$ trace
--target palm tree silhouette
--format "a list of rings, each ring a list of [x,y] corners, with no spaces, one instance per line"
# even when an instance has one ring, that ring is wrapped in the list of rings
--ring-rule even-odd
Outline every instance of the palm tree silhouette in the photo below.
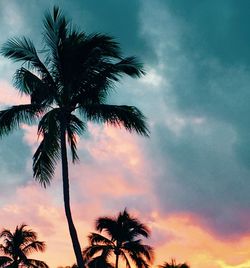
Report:
[[[179,264],[177,264],[175,259],[171,259],[171,262],[170,263],[166,262],[162,265],[157,266],[160,268],[190,268],[190,266],[185,263]]]
[[[150,233],[148,228],[137,219],[136,218],[132,218],[126,210],[119,213],[118,217],[102,217],[97,219],[95,229],[100,232],[100,233],[90,233],[89,238],[90,245],[84,249],[83,254],[86,258],[90,258],[94,256],[100,252],[101,253],[105,252],[109,256],[112,252],[115,256],[115,268],[118,268],[119,258],[120,256],[125,262],[127,267],[131,268],[129,258],[134,263],[136,267],[141,268],[147,268],[153,259],[153,251],[151,247],[147,245],[143,244],[141,239],[138,239],[138,236],[142,236],[148,238]],[[103,236],[101,233],[104,230],[107,236]]]
[[[58,7],[54,7],[53,12],[45,14],[43,39],[44,43],[43,57],[44,61],[40,59],[32,41],[26,37],[9,39],[2,47],[1,54],[15,61],[27,64],[17,70],[14,76],[14,84],[22,94],[30,96],[30,104],[13,106],[0,112],[0,136],[8,134],[13,130],[19,127],[21,123],[31,124],[40,119],[38,126],[38,135],[43,139],[33,157],[33,176],[45,187],[49,184],[53,176],[56,163],[61,157],[64,201],[64,206],[70,234],[78,266],[83,268],[84,264],[81,253],[81,249],[72,217],[70,208],[69,179],[66,143],[67,141],[71,150],[73,163],[78,160],[76,135],[82,134],[86,127],[86,121],[88,120],[120,127],[124,127],[130,132],[134,131],[147,137],[148,131],[143,114],[136,107],[123,105],[111,105],[107,103],[107,98],[114,85],[124,74],[133,77],[139,77],[144,73],[141,64],[133,57],[123,58],[118,44],[109,36],[101,34],[88,35],[75,29]]]
[[[4,253],[4,256],[0,256],[0,267],[5,267],[14,268],[23,267],[44,268],[49,268],[45,262],[39,260],[31,259],[27,257],[30,253],[37,252],[41,251],[42,253],[45,249],[45,242],[37,241],[37,236],[36,232],[26,228],[28,226],[24,224],[17,226],[13,234],[9,229],[5,229],[0,232],[0,238],[4,238],[3,244],[0,244],[0,251]]]

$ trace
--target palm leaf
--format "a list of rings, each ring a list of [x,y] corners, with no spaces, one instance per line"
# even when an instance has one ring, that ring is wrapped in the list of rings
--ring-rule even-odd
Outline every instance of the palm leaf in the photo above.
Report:
[[[49,49],[46,61],[50,63],[50,68],[54,78],[58,81],[58,77],[62,77],[61,72],[62,74],[62,64],[60,55],[60,51],[59,47],[62,46],[69,33],[69,22],[65,17],[61,10],[56,6],[55,6],[52,13],[51,14],[48,10],[45,14],[43,22],[44,26],[44,40],[46,45]]]
[[[131,266],[128,258],[125,253],[126,252],[121,251],[121,257],[125,260],[126,266],[126,268],[131,268]]]
[[[45,82],[40,78],[36,75],[27,69],[23,67],[19,69],[15,72],[14,79],[14,86],[23,94],[29,95],[31,98],[31,103],[34,104],[41,104],[45,105],[45,104],[49,105],[52,104],[55,98],[53,95],[54,90],[51,89],[51,85]]]
[[[123,248],[125,250],[128,252],[134,252],[134,254],[138,255],[145,256],[147,260],[148,261],[152,262],[154,254],[152,247],[149,247],[151,246],[141,244],[142,241],[141,240],[137,240],[135,241],[131,241],[124,243]]]
[[[23,37],[21,38],[13,38],[4,43],[0,51],[1,54],[6,57],[11,59],[16,62],[21,61],[28,64],[28,67],[34,68],[41,76],[46,83],[51,86],[50,87],[52,91],[52,88],[55,94],[55,84],[53,79],[51,75],[46,67],[42,62],[38,56],[37,52],[34,45],[30,39]]]
[[[46,248],[45,242],[39,241],[34,241],[28,244],[23,248],[22,249],[22,250],[25,254],[29,254],[33,252],[39,252],[37,251],[44,252]]]
[[[149,266],[149,265],[141,256],[137,254],[134,251],[130,252],[132,251],[128,252],[129,255],[132,260],[136,266],[138,268],[148,268]]]
[[[57,51],[60,42],[63,42],[66,38],[68,36],[69,32],[68,25],[69,27],[69,22],[64,15],[60,9],[56,6],[54,6],[53,11],[51,14],[48,10],[45,14],[43,22],[44,26],[44,39],[46,43],[46,44],[51,50],[54,57],[58,57],[58,49]]]
[[[6,265],[10,264],[9,263],[13,262],[13,259],[6,256],[0,256],[0,266],[1,268],[4,264],[5,265],[4,267],[6,267]]]
[[[100,56],[105,57],[121,58],[121,53],[119,45],[113,38],[109,36],[104,34],[96,33],[97,34],[92,34],[87,37],[84,44],[84,50],[87,52],[86,55],[90,55],[94,52],[98,50]]]
[[[30,39],[23,37],[21,38],[13,38],[8,40],[2,47],[1,51],[0,51],[2,55],[15,61],[19,61],[28,62],[32,64],[34,68],[40,68],[41,66],[41,62],[37,54],[37,52],[34,46],[34,45]]]
[[[96,233],[92,233],[88,236],[90,244],[101,244],[99,243],[106,245],[112,245],[114,246],[113,242],[109,239],[105,237],[100,234]]]
[[[145,74],[145,71],[143,70],[143,66],[140,62],[139,63],[135,57],[129,57],[122,59],[122,60],[114,65],[114,67],[117,73],[123,74],[124,73],[132,77],[140,77]]]
[[[38,134],[44,136],[38,148],[33,156],[33,175],[45,188],[49,184],[54,174],[54,171],[57,160],[60,158],[60,138],[58,117],[59,115],[59,109],[54,109],[49,112],[40,120],[38,128]]]
[[[0,238],[7,237],[5,238],[12,239],[13,235],[10,230],[6,229],[3,229],[0,233]]]
[[[31,124],[32,123],[38,118],[39,114],[43,111],[43,107],[41,105],[33,104],[24,104],[26,105],[21,105],[13,106],[4,110],[0,111],[0,136],[6,135],[8,134],[19,127],[21,123]]]
[[[77,149],[76,145],[77,141],[76,139],[76,135],[80,135],[85,131],[86,127],[84,123],[79,118],[72,114],[70,114],[69,117],[66,131],[67,129],[68,142],[71,149],[72,159],[73,163],[78,160],[79,160],[77,153]]]
[[[49,268],[49,266],[44,262],[39,260],[31,259],[26,259],[25,261],[21,261],[28,267],[33,268]]]
[[[80,107],[82,113],[86,116],[88,120],[99,122],[103,122],[107,123],[111,125],[120,127],[122,126],[130,132],[134,131],[141,135],[148,136],[149,132],[144,116],[136,107],[132,106],[127,106],[123,105],[119,106],[117,105],[99,104],[93,105],[85,105]]]
[[[83,256],[84,256],[88,259],[89,259],[99,252],[103,252],[105,250],[112,250],[113,248],[113,246],[105,245],[90,245],[92,246],[86,247],[83,251]]]
[[[101,217],[97,219],[95,225],[96,230],[102,232],[103,230],[108,233],[107,234],[111,237],[112,241],[118,236],[118,233],[119,231],[117,227],[117,223],[115,219],[114,218],[106,217]]]
[[[107,251],[103,251],[101,255],[99,256],[97,256],[93,258],[88,262],[87,266],[90,268],[114,268],[114,264],[113,266],[112,264],[108,262],[107,257]]]

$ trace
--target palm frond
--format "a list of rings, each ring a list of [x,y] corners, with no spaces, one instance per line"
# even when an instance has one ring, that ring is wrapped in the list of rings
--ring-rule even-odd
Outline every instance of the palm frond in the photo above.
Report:
[[[7,237],[5,238],[12,239],[13,235],[10,230],[6,229],[3,229],[0,233],[0,238]]]
[[[145,245],[141,243],[143,241],[139,240],[135,240],[137,241],[131,241],[124,243],[123,248],[125,250],[128,252],[134,252],[134,254],[139,256],[143,256],[148,260],[146,261],[152,262],[154,258],[154,253],[153,248],[148,245]]]
[[[110,237],[113,241],[114,238],[117,238],[118,234],[119,231],[117,227],[117,223],[115,218],[107,217],[101,217],[97,219],[95,225],[96,230],[97,230],[101,232],[104,230]]]
[[[126,252],[121,251],[121,257],[125,260],[126,266],[126,268],[131,268],[131,266],[128,258],[125,253]]]
[[[78,117],[73,114],[70,114],[69,117],[66,129],[67,130],[68,142],[71,149],[72,159],[73,163],[78,160],[79,160],[77,153],[77,149],[76,145],[77,141],[76,139],[76,135],[80,135],[85,131],[86,127],[83,121],[81,121]]]
[[[42,62],[39,57],[33,43],[30,39],[23,37],[21,38],[13,38],[4,43],[0,51],[1,54],[6,57],[11,59],[16,62],[21,61],[28,64],[29,67],[33,68],[40,73],[44,81],[46,81],[48,85],[50,85],[51,89],[55,90],[55,84],[53,79],[51,75],[46,67]]]
[[[113,266],[109,261],[108,263],[107,255],[107,251],[103,251],[102,254],[91,259],[89,261],[87,265],[90,268],[114,268],[114,264]]]
[[[141,256],[137,254],[134,251],[130,252],[132,251],[128,252],[129,255],[132,260],[136,266],[138,268],[148,268],[149,266],[149,265]]]
[[[0,53],[4,56],[13,60],[16,61],[30,62],[33,66],[33,67],[40,68],[41,66],[41,62],[37,54],[37,52],[34,46],[34,45],[30,39],[23,37],[21,38],[14,38],[10,39],[3,45],[1,51],[0,49]]]
[[[90,244],[99,244],[108,245],[112,245],[114,246],[113,242],[109,239],[105,237],[100,234],[96,233],[91,233],[88,237]]]
[[[13,255],[14,250],[13,245],[13,243],[7,239],[4,240],[4,245],[0,245],[0,251],[4,253],[4,255],[12,257]]]
[[[62,65],[59,47],[63,47],[63,43],[66,38],[68,34],[68,26],[69,22],[66,19],[59,7],[56,6],[55,5],[51,14],[48,10],[45,14],[43,22],[44,26],[44,40],[46,45],[49,49],[47,56],[46,62],[50,65],[50,70],[57,84],[62,80]]]
[[[57,160],[60,158],[60,143],[59,124],[58,119],[59,109],[53,109],[44,115],[42,119],[40,120],[38,128],[38,134],[44,136],[38,148],[33,156],[33,175],[35,179],[37,179],[45,188],[49,184],[54,174],[54,171]]]
[[[141,223],[134,219],[132,219],[130,235],[132,240],[135,236],[136,237],[139,235],[141,235],[147,238],[150,236],[150,231],[147,226]]]
[[[45,242],[41,241],[34,241],[28,244],[23,248],[22,247],[22,251],[26,254],[29,254],[33,252],[44,252],[46,248]]]
[[[49,266],[44,262],[39,260],[31,259],[27,259],[24,261],[21,262],[27,266],[27,267],[34,268],[49,268]]]
[[[55,58],[58,57],[58,46],[65,40],[69,33],[69,27],[68,29],[69,24],[69,20],[67,20],[63,13],[59,8],[58,6],[54,6],[53,11],[51,14],[48,10],[45,14],[43,22],[44,26],[44,39],[46,43],[46,45],[50,48],[52,53]]]
[[[139,62],[136,58],[137,57],[129,57],[122,59],[122,60],[114,65],[114,68],[118,74],[126,74],[132,77],[140,77],[145,74],[142,63]]]
[[[33,104],[24,104],[26,105],[21,105],[13,106],[4,110],[0,111],[0,136],[6,135],[8,134],[19,127],[21,123],[31,124],[32,123],[38,118],[39,114],[43,111],[43,107],[41,105]]]
[[[121,57],[121,53],[119,45],[112,37],[104,34],[96,33],[97,34],[92,34],[87,37],[85,41],[85,46],[84,48],[87,53],[86,55],[89,55],[95,51],[98,51],[100,56],[107,57],[119,58]]]
[[[125,226],[127,230],[128,240],[131,241],[138,236],[141,235],[147,238],[150,236],[150,231],[148,227],[137,219],[130,216],[126,209],[124,211],[119,213],[117,221],[124,226]]]
[[[159,268],[190,268],[190,267],[187,263],[183,263],[177,264],[176,260],[175,259],[171,259],[171,261],[169,262],[164,262],[163,265],[158,265]]]
[[[23,67],[19,69],[18,69],[14,75],[14,86],[18,89],[21,94],[23,94],[27,95],[31,97],[31,103],[34,104],[40,104],[45,105],[45,104],[49,105],[53,103],[54,99],[55,99],[53,93],[54,92],[51,88],[49,84],[44,81],[36,75],[27,69]]]
[[[0,267],[5,267],[12,262],[13,262],[13,259],[6,256],[0,256]]]
[[[13,80],[14,80],[14,86],[19,90],[21,94],[25,94],[31,96],[32,94],[36,89],[36,88],[41,86],[42,82],[39,77],[34,74],[27,69],[23,67],[22,67],[15,72]]]
[[[92,245],[88,247],[86,247],[83,251],[83,256],[87,257],[86,258],[86,259],[90,259],[91,258],[96,254],[105,250],[110,250],[114,247],[106,245]]]
[[[85,105],[80,107],[80,111],[86,116],[88,120],[99,122],[104,122],[111,125],[121,127],[123,126],[126,129],[131,132],[134,131],[141,135],[149,136],[149,132],[148,128],[146,124],[146,120],[144,116],[136,107],[123,105],[119,106],[117,105],[99,104],[93,105]]]
[[[13,237],[20,237],[23,239],[21,240],[26,240],[30,241],[36,239],[37,239],[37,233],[30,229],[27,229],[27,225],[24,223],[18,226],[16,226],[15,233],[14,231]]]

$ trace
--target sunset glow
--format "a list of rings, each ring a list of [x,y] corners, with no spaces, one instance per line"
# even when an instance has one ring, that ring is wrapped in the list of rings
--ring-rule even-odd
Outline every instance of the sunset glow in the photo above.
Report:
[[[96,0],[78,1],[55,0],[51,1],[0,1],[1,44],[14,36],[29,36],[41,51],[42,19],[45,11],[58,4],[79,28],[88,33],[98,32],[110,34],[119,42],[125,56],[135,55],[144,65],[146,75],[138,79],[132,79],[125,76],[111,91],[109,98],[111,104],[136,106],[144,113],[151,133],[147,138],[108,124],[86,123],[87,128],[83,135],[76,137],[79,160],[73,165],[69,149],[68,151],[71,203],[72,212],[82,249],[87,246],[89,233],[94,231],[95,220],[101,216],[115,216],[126,208],[135,217],[148,226],[151,232],[151,238],[142,241],[155,249],[154,268],[174,258],[177,263],[187,263],[192,268],[250,268],[250,164],[249,114],[250,84],[250,27],[250,1],[220,0],[216,1],[148,0],[122,1],[113,0],[101,1]],[[31,124],[23,123],[12,134],[1,138],[0,163],[0,228],[14,230],[16,226],[25,223],[38,234],[39,240],[46,242],[47,247],[45,253],[36,253],[31,256],[44,261],[52,268],[71,265],[76,262],[67,225],[63,204],[61,161],[57,163],[54,178],[46,189],[33,179],[32,157],[42,139],[37,136],[37,121]],[[12,105],[25,104],[30,101],[28,97],[19,93],[11,82],[18,65],[1,56],[0,67],[0,110]],[[125,263],[118,267],[125,268]]]

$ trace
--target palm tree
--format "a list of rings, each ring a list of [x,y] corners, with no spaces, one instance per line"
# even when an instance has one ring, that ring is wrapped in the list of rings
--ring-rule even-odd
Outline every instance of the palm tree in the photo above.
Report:
[[[133,77],[139,77],[144,73],[141,64],[133,57],[122,57],[119,45],[109,36],[101,34],[95,34],[89,35],[74,28],[57,6],[53,8],[53,13],[45,13],[43,38],[44,48],[41,52],[43,61],[41,60],[35,47],[31,40],[25,37],[9,39],[3,46],[1,50],[2,55],[15,61],[24,63],[21,68],[17,70],[14,76],[14,84],[21,93],[30,96],[30,104],[13,106],[0,112],[0,136],[8,134],[13,130],[19,127],[21,123],[31,124],[39,120],[38,129],[38,134],[41,138],[41,142],[33,157],[33,176],[45,187],[50,184],[57,161],[61,158],[64,201],[64,206],[70,234],[78,266],[84,268],[84,263],[81,253],[81,249],[72,217],[70,208],[69,179],[66,143],[67,141],[71,150],[73,163],[78,160],[76,139],[76,135],[82,134],[85,129],[88,120],[120,127],[124,127],[130,132],[134,131],[142,135],[148,136],[148,131],[143,114],[135,106],[117,105],[111,105],[107,103],[107,98],[116,83],[124,74]]]
[[[176,264],[176,260],[175,259],[171,259],[171,262],[170,263],[166,262],[162,265],[157,266],[160,268],[190,268],[190,266],[188,264],[184,263],[180,264]]]
[[[4,256],[0,256],[0,267],[16,268],[20,267],[45,268],[49,268],[45,262],[39,260],[31,259],[27,257],[30,253],[35,252],[39,252],[39,251],[43,252],[45,249],[45,242],[37,241],[37,235],[34,231],[27,229],[25,224],[16,227],[14,233],[7,229],[2,230],[0,233],[0,238],[4,238],[3,244],[0,245],[0,251],[4,253]]]
[[[109,217],[102,217],[97,219],[95,228],[101,233],[91,233],[89,236],[90,245],[84,249],[83,254],[86,258],[90,258],[96,255],[96,254],[105,252],[109,256],[112,252],[115,256],[115,268],[118,268],[119,258],[120,256],[125,262],[127,267],[131,268],[129,260],[130,258],[137,268],[147,268],[153,259],[153,251],[151,247],[147,245],[142,244],[142,240],[137,237],[142,236],[148,238],[150,233],[148,228],[137,219],[136,218],[132,218],[126,210],[119,213],[118,217],[111,218]],[[103,236],[101,232],[104,230],[107,236]]]

